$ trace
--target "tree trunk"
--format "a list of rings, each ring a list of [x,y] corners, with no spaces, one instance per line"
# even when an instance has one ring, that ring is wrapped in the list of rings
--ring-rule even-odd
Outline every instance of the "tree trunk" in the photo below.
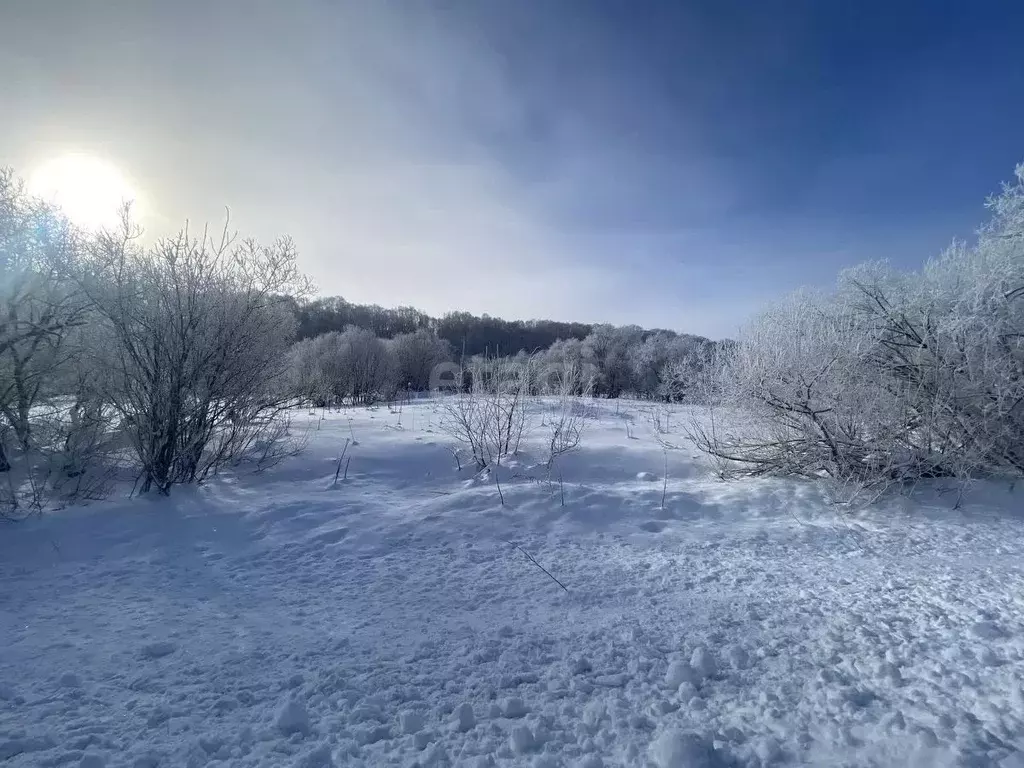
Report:
[[[31,404],[28,398],[20,393],[18,400],[18,408],[17,421],[15,425],[15,430],[20,443],[23,450],[29,450],[31,443]]]
[[[5,413],[23,450],[28,450],[31,442],[31,426],[30,415],[31,407],[30,384],[27,379],[23,361],[16,355],[12,355],[13,363],[13,377],[16,405],[15,409],[5,408]]]
[[[0,439],[0,472],[6,472],[10,471],[11,467],[7,456],[5,447],[2,439]]]

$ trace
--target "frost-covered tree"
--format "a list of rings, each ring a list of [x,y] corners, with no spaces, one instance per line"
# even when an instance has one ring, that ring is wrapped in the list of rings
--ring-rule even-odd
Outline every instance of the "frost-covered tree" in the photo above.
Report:
[[[578,396],[592,393],[599,375],[599,370],[596,364],[588,355],[588,351],[580,339],[559,339],[549,349],[538,355],[538,381],[540,394],[562,395],[566,382],[570,383],[574,390],[571,394]]]
[[[314,338],[309,338],[296,342],[288,353],[289,387],[296,396],[316,407],[322,408],[333,404],[336,399],[332,388],[323,373],[318,360],[317,349]]]
[[[680,345],[677,354],[672,356],[659,372],[656,396],[667,402],[707,403],[715,397],[716,385],[714,379],[714,373],[718,365],[718,361],[731,347],[731,342],[713,342],[697,337],[688,337],[693,340],[692,344]]]
[[[633,380],[628,351],[642,342],[643,330],[636,326],[617,327],[609,325],[595,326],[583,343],[584,356],[595,363],[598,369],[598,377],[595,383],[595,393],[609,397],[618,397],[633,387]]]
[[[437,365],[453,360],[454,352],[449,342],[438,337],[432,330],[420,329],[414,332],[395,336],[389,343],[395,357],[398,383],[402,386],[418,392],[427,391],[430,387],[432,373]]]
[[[640,342],[630,347],[628,353],[633,392],[640,398],[656,398],[670,400],[679,399],[679,383],[689,375],[686,368],[696,364],[700,351],[709,344],[707,340],[696,336],[682,335],[661,331],[649,335]]]
[[[392,398],[398,387],[397,363],[394,353],[384,341],[376,337],[371,331],[350,327],[338,336],[338,343],[341,354],[339,366],[346,383],[346,396],[357,402],[367,403]]]
[[[660,384],[662,371],[673,362],[671,344],[673,340],[667,333],[656,333],[650,335],[638,344],[631,346],[628,350],[627,355],[634,391],[638,397],[649,398],[656,395]]]
[[[392,397],[398,388],[398,367],[395,355],[389,345],[369,331],[352,326],[342,332],[329,332],[312,339],[303,340],[293,347],[290,357],[293,385],[297,393],[318,406],[339,405],[344,402],[369,403]]]
[[[9,517],[59,504],[104,496],[115,465],[117,435],[109,414],[96,394],[95,380],[99,369],[93,365],[85,340],[93,336],[96,314],[90,298],[81,286],[87,237],[73,228],[57,207],[30,196],[11,170],[0,170],[0,470],[5,474],[0,489],[0,514]]]
[[[75,329],[84,323],[89,304],[72,279],[81,247],[80,238],[57,209],[28,195],[24,185],[10,169],[0,169],[0,471],[8,471],[11,465],[4,433],[11,433],[20,450],[27,451],[32,447],[35,424],[33,410],[44,395],[54,394],[52,384],[60,368],[68,364],[71,354],[68,340]]]

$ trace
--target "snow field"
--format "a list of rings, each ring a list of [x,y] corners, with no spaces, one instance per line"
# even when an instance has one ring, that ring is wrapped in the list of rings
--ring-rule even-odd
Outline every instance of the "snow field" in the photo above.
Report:
[[[926,489],[915,500],[895,499],[859,515],[839,515],[810,484],[779,480],[722,484],[712,478],[679,435],[672,437],[664,486],[665,452],[638,403],[598,403],[580,451],[559,461],[566,504],[544,470],[540,421],[529,449],[499,470],[506,504],[501,507],[492,477],[457,472],[433,402],[407,405],[400,416],[380,407],[307,417],[312,438],[305,453],[261,474],[224,477],[201,489],[178,489],[170,499],[112,501],[0,529],[0,766],[511,766],[589,768],[600,766],[1024,766],[1024,527],[1019,496],[995,486],[977,488],[962,511],[952,512],[953,497]],[[350,478],[334,487],[334,460],[352,435]],[[522,550],[566,585],[564,592]]]

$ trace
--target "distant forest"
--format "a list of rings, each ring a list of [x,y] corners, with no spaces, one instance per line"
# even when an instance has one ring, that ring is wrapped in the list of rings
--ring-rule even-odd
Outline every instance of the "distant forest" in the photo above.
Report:
[[[574,339],[583,342],[598,326],[592,324],[546,320],[505,320],[487,315],[478,316],[465,312],[449,312],[438,319],[412,307],[385,308],[377,305],[354,304],[340,297],[325,297],[302,303],[295,303],[294,309],[298,322],[298,340],[313,338],[332,331],[340,332],[351,326],[369,330],[382,340],[424,329],[430,330],[441,339],[450,343],[457,356],[463,354],[467,357],[485,354],[515,355],[520,352],[531,353],[548,349],[557,341]],[[632,326],[632,330],[643,338],[655,335],[673,337],[681,336],[675,332],[659,329],[642,329]],[[700,337],[683,334],[687,338],[704,340]]]

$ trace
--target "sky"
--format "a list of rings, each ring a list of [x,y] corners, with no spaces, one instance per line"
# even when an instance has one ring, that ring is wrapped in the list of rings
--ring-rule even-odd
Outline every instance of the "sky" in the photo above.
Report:
[[[2,0],[0,14],[0,162],[25,176],[54,156],[72,151],[102,158],[129,178],[149,235],[169,234],[186,220],[221,222],[228,207],[233,228],[264,240],[291,234],[320,293],[383,306],[414,305],[434,315],[457,309],[496,316],[636,324],[726,338],[764,304],[802,286],[829,286],[842,268],[873,258],[915,269],[956,237],[968,238],[985,217],[984,201],[1024,158],[1024,57],[1020,45],[1024,6],[1012,2],[795,0],[759,1],[493,0],[295,1]]]

